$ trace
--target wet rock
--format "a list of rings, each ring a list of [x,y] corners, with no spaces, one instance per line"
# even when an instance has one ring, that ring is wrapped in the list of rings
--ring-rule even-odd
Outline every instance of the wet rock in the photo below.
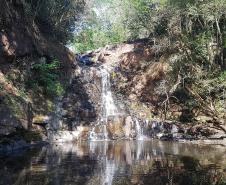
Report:
[[[13,150],[17,150],[22,148],[29,147],[29,145],[26,141],[22,140],[20,140],[13,143]]]
[[[37,115],[33,117],[33,121],[31,122],[34,124],[43,125],[44,126],[49,123],[50,119],[50,117],[48,116],[41,115]]]
[[[183,134],[181,139],[186,140],[193,141],[191,140],[196,140],[197,138],[197,137],[187,134]]]
[[[81,140],[88,140],[89,139],[90,127],[86,126],[78,126],[77,128],[78,134],[78,138]]]
[[[10,134],[16,131],[17,128],[21,128],[22,126],[22,125],[19,120],[15,117],[11,111],[7,106],[8,105],[0,104],[0,135],[5,135],[5,136]]]
[[[208,122],[214,119],[212,117],[204,116],[199,116],[195,119],[198,121],[204,123]]]
[[[173,135],[172,133],[173,139],[173,140],[177,141],[184,138],[184,134],[182,133],[174,133]]]
[[[123,117],[112,117],[114,118],[110,118],[108,121],[107,128],[109,132],[109,133],[113,139],[117,138],[121,138],[125,136],[124,130],[125,118]]]
[[[170,141],[175,140],[175,137],[174,139],[173,134],[163,134],[158,138],[161,140],[166,141]]]
[[[78,126],[77,129],[80,133],[85,132],[89,132],[90,131],[90,127],[84,126]]]
[[[79,132],[77,131],[56,131],[58,132],[53,131],[49,131],[48,134],[48,138],[50,142],[73,142],[78,140],[79,136]]]
[[[208,137],[208,139],[212,139],[215,140],[213,139],[218,140],[222,140],[226,138],[226,134],[224,133],[219,133],[212,135]]]
[[[94,64],[94,63],[91,58],[91,56],[86,54],[87,55],[77,55],[76,57],[77,61],[78,61],[82,64],[89,66]]]
[[[131,116],[129,116],[125,118],[125,124],[123,128],[124,134],[125,132],[125,137],[128,138],[130,138],[133,134],[132,133],[132,129],[133,121]]]

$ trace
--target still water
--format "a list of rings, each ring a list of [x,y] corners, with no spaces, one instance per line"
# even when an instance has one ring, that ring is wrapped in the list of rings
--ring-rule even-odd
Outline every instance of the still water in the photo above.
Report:
[[[226,185],[226,148],[219,146],[201,146],[189,144],[156,141],[134,141],[88,142],[72,144],[55,144],[13,155],[9,157],[0,157],[0,185]]]

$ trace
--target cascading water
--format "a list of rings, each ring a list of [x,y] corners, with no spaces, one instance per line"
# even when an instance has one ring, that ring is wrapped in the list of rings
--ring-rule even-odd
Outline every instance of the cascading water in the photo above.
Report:
[[[102,67],[100,71],[101,71],[102,83],[102,114],[101,119],[106,123],[109,116],[114,116],[118,114],[117,108],[114,102],[114,101],[111,90],[110,74],[108,70],[104,67]]]
[[[98,125],[100,128],[101,126],[102,134],[101,136],[95,133],[95,126],[90,133],[90,139],[92,140],[96,140],[103,139],[107,140],[108,138],[107,124],[109,116],[116,116],[118,115],[118,111],[116,105],[115,105],[111,89],[110,75],[109,70],[111,69],[106,66],[101,66],[100,71],[102,88],[101,91],[102,102],[101,103],[101,112]]]
[[[178,133],[178,127],[176,125],[172,125],[171,133],[173,134]]]
[[[142,129],[138,120],[136,118],[135,123],[137,135],[137,139],[140,139],[142,136]]]
[[[119,113],[119,110],[116,105],[114,100],[112,91],[111,90],[111,80],[110,76],[112,68],[112,67],[106,64],[104,64],[98,68],[99,77],[101,77],[101,107],[98,121],[91,130],[89,134],[89,139],[94,141],[101,140],[107,140],[111,137],[111,138],[115,138],[114,133],[119,132],[116,134],[124,132],[125,127],[121,128],[120,127],[118,123],[124,119],[120,119],[126,114]],[[127,126],[130,133],[127,135],[131,135],[128,137],[133,137],[135,136],[137,140],[144,140],[149,138],[145,135],[145,129],[148,124],[148,120],[142,121],[141,121],[136,118],[131,118],[132,120]],[[111,125],[115,123],[116,123],[117,127],[115,127]],[[121,123],[121,126],[124,126],[123,123]],[[122,110],[122,108],[119,109]],[[123,138],[123,133],[122,136]]]
[[[143,125],[141,127],[141,124],[138,119],[135,119],[135,124],[137,136],[137,140],[143,140],[147,137],[144,136]]]

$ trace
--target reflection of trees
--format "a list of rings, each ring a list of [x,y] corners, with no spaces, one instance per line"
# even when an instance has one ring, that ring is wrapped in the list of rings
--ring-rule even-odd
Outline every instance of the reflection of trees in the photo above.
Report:
[[[181,157],[179,161],[178,161],[174,159],[173,160],[165,159],[158,160],[153,164],[153,168],[149,171],[148,175],[144,176],[141,175],[141,180],[144,184],[167,185],[223,185],[224,183],[222,178],[223,176],[222,172],[220,172],[219,168],[215,165],[201,166],[198,160],[191,157]]]
[[[0,159],[0,185],[9,185],[13,184],[18,185],[68,185],[100,185],[104,179],[110,175],[113,179],[112,185],[189,185],[226,185],[223,180],[226,176],[220,168],[213,164],[222,161],[221,168],[226,168],[223,163],[224,157],[216,159],[214,153],[211,153],[210,158],[206,157],[207,154],[204,155],[196,149],[187,148],[183,145],[175,145],[172,151],[172,145],[161,143],[154,144],[149,142],[145,143],[135,142],[95,142],[97,143],[75,144],[63,144],[59,146],[53,145],[46,147],[41,150],[31,151],[20,156]],[[195,156],[200,160],[198,160],[179,151],[185,149],[191,152],[199,154]],[[176,156],[173,152],[179,153]]]
[[[29,151],[25,153],[19,153],[21,154],[17,156],[13,156],[8,158],[3,158],[5,157],[0,158],[0,185],[8,185],[15,184],[15,182],[18,182],[21,180],[19,179],[23,179],[25,174],[27,173],[31,163],[31,160],[32,156],[37,156],[39,152],[35,150],[31,151]],[[18,184],[20,183],[16,183]]]
[[[29,152],[23,155],[23,157],[17,157],[14,159],[10,158],[10,160],[1,164],[0,176],[5,178],[0,178],[0,185],[9,185],[13,184],[18,185],[52,185],[75,184],[86,184],[88,178],[92,175],[96,165],[96,160],[87,156],[78,157],[76,154],[70,151],[65,152],[52,149],[44,149],[35,153],[31,153]]]

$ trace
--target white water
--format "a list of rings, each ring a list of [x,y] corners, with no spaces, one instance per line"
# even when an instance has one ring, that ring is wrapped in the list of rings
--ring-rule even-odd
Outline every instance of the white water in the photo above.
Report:
[[[96,141],[99,140],[109,140],[108,127],[109,116],[114,118],[120,115],[120,114],[116,105],[114,101],[113,94],[111,90],[111,80],[110,76],[111,68],[106,65],[102,65],[100,68],[101,84],[101,111],[99,121],[90,132],[89,136],[90,140]],[[135,118],[133,121],[135,127],[134,127],[136,135],[136,139],[139,140],[143,140],[148,139],[144,134],[144,125],[143,126],[141,121],[140,123],[139,120]],[[148,124],[148,119],[147,121],[146,119],[145,124]],[[98,132],[100,133],[96,133],[96,131]]]
[[[178,133],[178,127],[175,125],[173,125],[171,131],[171,133]]]
[[[117,116],[118,114],[118,110],[114,102],[114,101],[111,89],[110,72],[109,72],[110,70],[111,69],[106,66],[101,66],[100,70],[101,80],[101,101],[102,99],[101,106],[101,112],[99,122],[97,125],[101,126],[102,132],[102,136],[99,135],[95,133],[95,126],[93,129],[90,133],[90,139],[93,140],[98,140],[102,139],[107,140],[109,139],[108,134],[107,128],[107,124],[109,116]]]
[[[143,128],[140,124],[138,120],[139,119],[135,119],[135,124],[137,136],[137,140],[143,140],[147,137],[144,136]]]
[[[102,85],[102,94],[101,92],[102,100],[102,114],[101,119],[106,123],[109,116],[116,116],[118,113],[118,111],[113,98],[111,88],[110,74],[107,68],[103,66],[100,71],[101,71]]]

